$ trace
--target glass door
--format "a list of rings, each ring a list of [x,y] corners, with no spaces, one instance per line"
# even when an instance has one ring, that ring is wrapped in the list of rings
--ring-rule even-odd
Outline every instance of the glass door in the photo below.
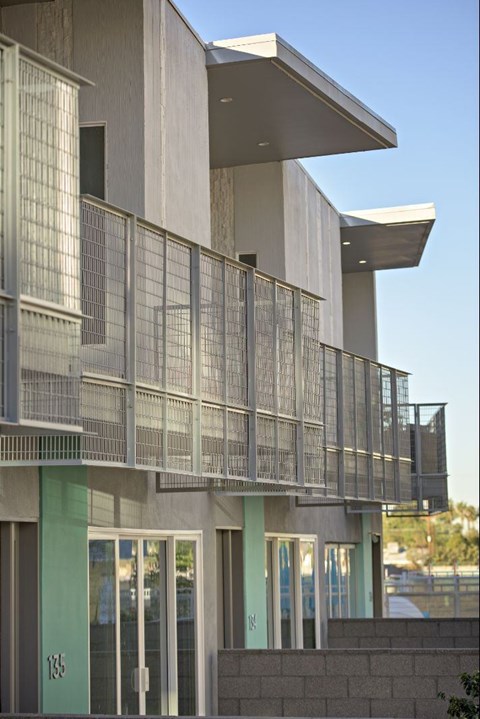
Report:
[[[123,535],[113,538],[91,538],[89,545],[90,616],[90,712],[97,714],[162,715],[180,713],[184,715],[197,714],[197,704],[203,707],[203,699],[199,696],[197,599],[198,585],[197,544],[195,540],[172,537],[128,537]]]

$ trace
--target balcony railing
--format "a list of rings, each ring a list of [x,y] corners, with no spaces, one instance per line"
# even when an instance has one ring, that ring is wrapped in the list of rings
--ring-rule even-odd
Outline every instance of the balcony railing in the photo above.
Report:
[[[0,196],[1,284],[0,293],[2,383],[0,461],[4,464],[88,463],[156,470],[158,491],[213,488],[219,491],[299,493],[323,498],[395,503],[411,500],[410,424],[407,374],[321,343],[321,298],[176,236],[129,213],[89,197],[78,203],[78,118],[76,81],[32,57],[23,57],[16,46],[0,45],[0,176],[4,190]]]

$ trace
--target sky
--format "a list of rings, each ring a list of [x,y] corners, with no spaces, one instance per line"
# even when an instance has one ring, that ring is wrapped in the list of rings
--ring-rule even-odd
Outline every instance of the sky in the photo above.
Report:
[[[410,372],[410,399],[414,402],[447,402],[446,417],[450,498],[478,505],[478,100],[478,0],[203,0],[175,0],[178,7],[205,41],[274,32],[397,129],[399,148],[302,160],[309,172],[335,206],[341,211],[434,202],[437,218],[419,268],[377,272],[379,361]]]

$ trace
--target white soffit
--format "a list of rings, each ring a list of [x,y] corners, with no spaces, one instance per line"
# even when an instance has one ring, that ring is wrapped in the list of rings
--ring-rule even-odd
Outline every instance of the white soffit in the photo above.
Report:
[[[395,147],[397,143],[396,132],[392,127],[301,55],[276,34],[269,34],[208,43],[206,52],[209,83],[210,149],[211,167],[222,167]]]
[[[433,203],[379,209],[351,211],[341,214],[341,241],[342,269],[343,273],[412,267],[418,265],[435,219],[435,208]]]

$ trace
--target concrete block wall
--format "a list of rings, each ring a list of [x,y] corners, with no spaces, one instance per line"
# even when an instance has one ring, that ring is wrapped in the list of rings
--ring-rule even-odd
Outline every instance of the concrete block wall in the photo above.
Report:
[[[447,703],[437,699],[438,692],[463,694],[458,677],[462,672],[474,672],[478,667],[478,652],[470,649],[401,649],[393,651],[389,649],[349,650],[223,650],[219,652],[218,671],[218,715],[259,716],[334,717],[372,717],[422,719],[442,719],[447,717]]]
[[[421,648],[425,649],[436,648],[479,648],[479,619],[419,619],[334,619],[328,621],[328,645],[329,649],[368,648]]]

